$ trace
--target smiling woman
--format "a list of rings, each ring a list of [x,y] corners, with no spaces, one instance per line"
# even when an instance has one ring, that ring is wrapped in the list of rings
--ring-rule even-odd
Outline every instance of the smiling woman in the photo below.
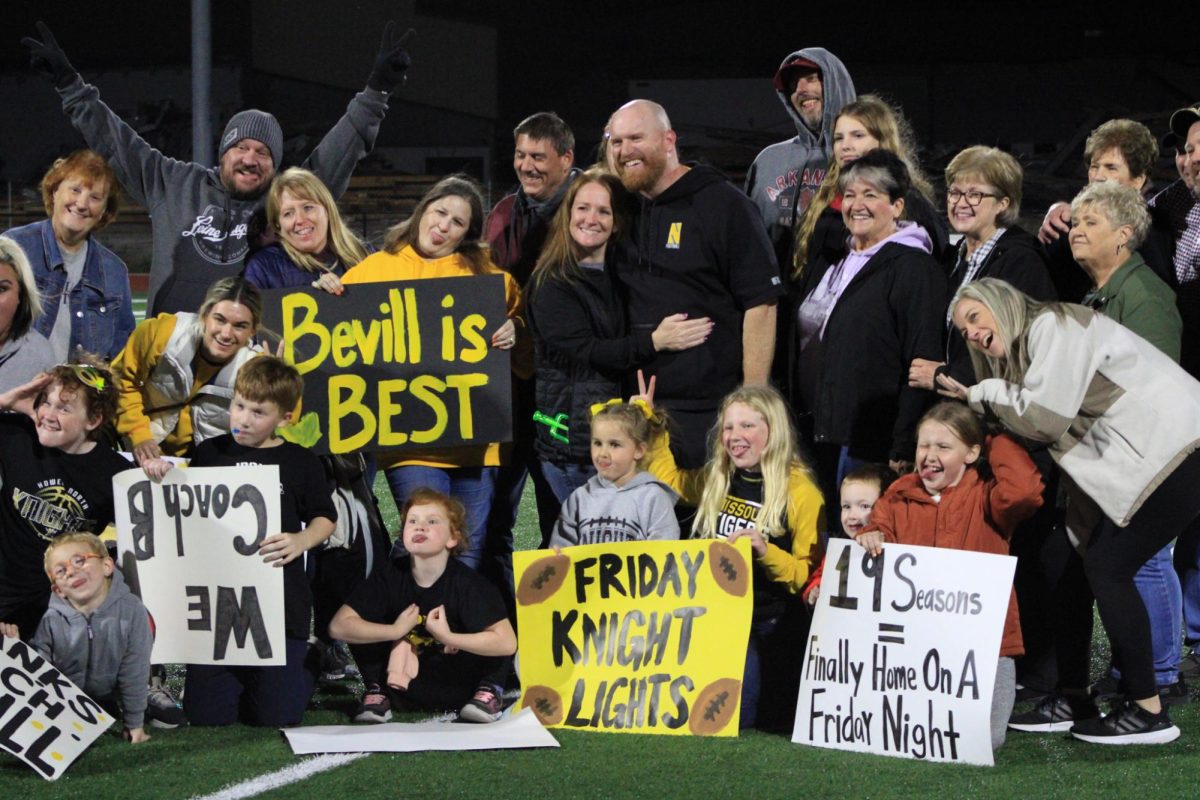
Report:
[[[234,381],[241,365],[258,353],[249,344],[261,321],[262,301],[257,288],[240,278],[233,277],[216,280],[210,287],[198,313],[161,314],[140,324],[112,364],[114,379],[121,391],[117,430],[131,445],[137,463],[153,476],[160,477],[171,467],[161,456],[186,456],[201,441],[227,432]]]
[[[125,262],[93,237],[116,217],[119,205],[117,179],[109,164],[95,151],[81,150],[55,162],[40,183],[48,219],[12,229],[5,234],[19,243],[30,260],[46,311],[35,323],[35,329],[50,341],[58,361],[64,361],[78,348],[110,360],[124,345],[134,327],[130,286]]]

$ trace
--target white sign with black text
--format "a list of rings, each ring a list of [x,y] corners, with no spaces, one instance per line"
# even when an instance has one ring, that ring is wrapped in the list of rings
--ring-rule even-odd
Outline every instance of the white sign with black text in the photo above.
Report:
[[[141,469],[119,473],[113,480],[121,571],[153,616],[156,626],[152,663],[175,663],[268,666],[285,664],[283,570],[264,562],[257,549],[266,537],[281,531],[279,467],[255,466],[173,469],[162,483],[151,481]]]
[[[821,588],[806,648],[792,741],[815,746],[934,761],[992,765],[990,711],[1001,638],[1012,588],[1015,558],[951,549],[885,544],[876,559],[850,540],[830,539]]]

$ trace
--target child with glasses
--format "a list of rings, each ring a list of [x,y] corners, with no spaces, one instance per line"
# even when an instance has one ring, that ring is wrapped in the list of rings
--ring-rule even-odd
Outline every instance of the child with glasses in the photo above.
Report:
[[[143,731],[153,638],[148,612],[139,598],[130,591],[101,540],[92,533],[69,532],[58,537],[44,550],[43,563],[53,594],[30,645],[48,659],[62,674],[113,714],[118,710],[124,724],[123,738],[135,744],[151,738]],[[15,624],[0,624],[0,634],[14,638],[17,633]]]
[[[114,519],[112,476],[131,467],[131,463],[101,442],[102,431],[113,422],[117,405],[117,392],[108,369],[100,364],[62,364],[26,383],[0,395],[0,412],[0,425],[0,551],[0,619],[16,626],[23,638],[30,638],[46,610],[49,599],[42,567],[46,545],[67,532],[102,532]]]

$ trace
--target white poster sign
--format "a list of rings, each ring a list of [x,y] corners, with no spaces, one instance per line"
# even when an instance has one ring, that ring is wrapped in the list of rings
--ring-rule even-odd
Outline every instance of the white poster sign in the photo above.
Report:
[[[22,760],[47,780],[55,780],[115,721],[103,708],[67,679],[48,661],[26,644],[15,638],[0,638],[0,748]]]
[[[484,725],[433,721],[417,723],[391,723],[367,726],[313,726],[282,729],[294,754],[379,752],[457,751],[546,747],[559,747],[558,743],[539,721],[531,709],[526,708],[496,722]]]
[[[878,559],[850,540],[834,539],[829,542],[821,589],[806,649],[792,741],[809,745],[926,760],[991,765],[990,710],[1001,637],[1011,593],[1015,558],[949,549],[885,544]]]
[[[152,662],[267,666],[285,664],[283,570],[264,562],[257,549],[265,537],[281,531],[279,467],[271,466],[173,469],[162,483],[153,482],[139,469],[119,473],[113,480],[120,563],[124,575],[151,613],[156,625]]]

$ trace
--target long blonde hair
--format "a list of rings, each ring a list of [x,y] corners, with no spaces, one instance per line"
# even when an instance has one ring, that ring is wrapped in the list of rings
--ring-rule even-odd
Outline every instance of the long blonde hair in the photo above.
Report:
[[[277,176],[272,183],[267,198],[266,209],[268,224],[279,234],[282,193],[286,191],[300,199],[315,202],[324,208],[328,220],[327,247],[347,270],[368,256],[364,245],[344,224],[337,205],[328,189],[320,179],[310,171],[293,166]],[[281,235],[279,242],[292,263],[309,272],[319,274],[326,272],[327,268],[315,255],[298,251]]]
[[[896,153],[906,165],[913,185],[928,201],[933,202],[933,189],[921,171],[911,126],[900,112],[878,95],[865,94],[843,107],[834,120],[834,128],[841,117],[850,117],[858,121],[879,143],[878,147]],[[811,256],[808,251],[819,218],[839,194],[838,183],[841,173],[841,166],[834,154],[821,184],[802,216],[796,230],[793,253],[793,278],[800,279]]]
[[[998,358],[972,347],[968,347],[977,380],[1000,378],[1010,383],[1022,384],[1030,362],[1028,343],[1030,326],[1036,317],[1046,311],[1051,311],[1060,319],[1066,318],[1066,309],[1063,303],[1037,301],[1005,281],[994,278],[981,278],[962,285],[952,299],[950,306],[952,314],[962,300],[972,300],[982,304],[989,310],[995,321],[995,334],[1005,346],[1006,356]]]
[[[720,407],[710,439],[710,458],[704,469],[704,486],[698,506],[695,530],[698,538],[718,538],[717,525],[735,467],[721,442],[725,413],[735,403],[742,403],[761,415],[767,424],[768,440],[759,465],[763,481],[762,505],[754,524],[764,537],[778,535],[787,518],[788,490],[792,470],[799,470],[809,475],[811,471],[799,456],[795,435],[785,401],[778,391],[768,385],[740,386],[725,397]]]

